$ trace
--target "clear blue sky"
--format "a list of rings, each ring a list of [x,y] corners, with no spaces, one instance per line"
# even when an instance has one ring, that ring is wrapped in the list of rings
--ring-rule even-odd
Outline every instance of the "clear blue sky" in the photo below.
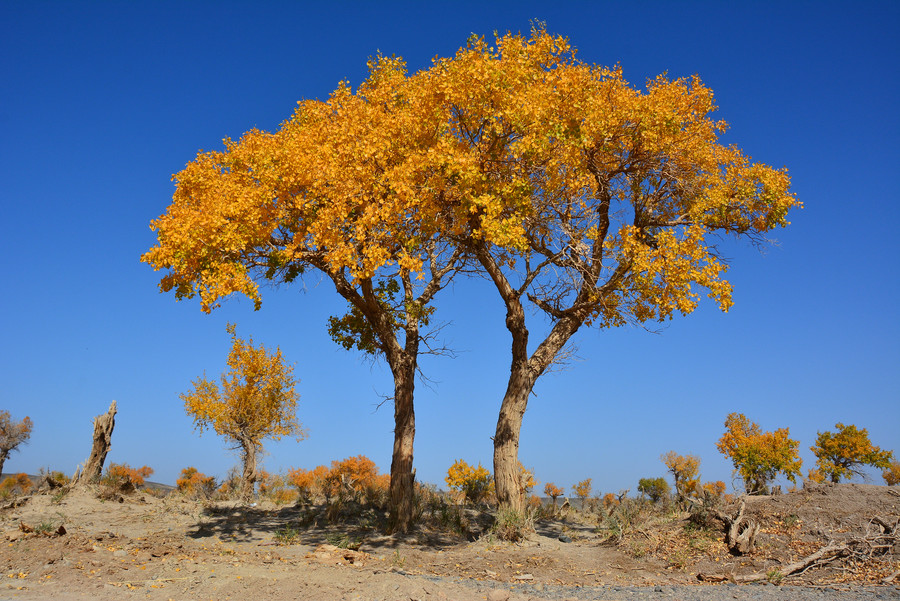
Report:
[[[463,46],[469,34],[529,30],[530,19],[544,20],[550,31],[568,36],[586,62],[621,65],[627,79],[637,85],[664,71],[674,77],[698,74],[716,93],[720,117],[732,125],[726,138],[760,162],[790,169],[794,190],[805,206],[765,252],[729,242],[736,305],[725,315],[709,303],[653,333],[629,326],[614,331],[582,330],[576,337],[580,358],[566,370],[541,378],[525,417],[520,458],[541,480],[567,487],[588,476],[600,492],[635,489],[638,478],[664,475],[659,456],[669,450],[701,456],[703,479],[732,482],[730,465],[715,449],[727,412],[742,412],[768,430],[788,426],[810,468],[815,434],[841,421],[868,428],[874,444],[900,451],[900,235],[900,134],[898,80],[900,7],[897,3],[761,2],[347,2],[343,3],[125,2],[5,2],[0,5],[0,194],[3,210],[0,231],[3,409],[35,420],[31,442],[7,462],[6,471],[34,472],[45,466],[70,473],[89,453],[92,418],[117,399],[119,410],[109,461],[152,466],[158,481],[172,483],[185,465],[221,477],[238,459],[215,434],[196,435],[179,398],[196,376],[221,374],[229,345],[225,322],[237,322],[239,334],[282,349],[301,380],[299,417],[309,431],[308,440],[267,444],[266,468],[310,467],[362,453],[388,471],[392,438],[392,407],[374,408],[392,389],[388,370],[336,345],[326,336],[325,320],[345,306],[327,283],[315,280],[266,292],[260,312],[245,300],[232,300],[210,315],[157,289],[158,275],[138,259],[156,240],[147,224],[168,207],[174,187],[169,177],[196,156],[251,128],[275,129],[302,98],[325,98],[342,78],[356,85],[364,76],[367,56],[401,54],[415,71]],[[508,373],[509,355],[502,302],[485,282],[461,282],[438,298],[438,317],[452,324],[443,332],[458,358],[427,358],[422,365],[434,384],[417,387],[416,463],[419,479],[440,484],[454,458],[491,465],[491,438]]]

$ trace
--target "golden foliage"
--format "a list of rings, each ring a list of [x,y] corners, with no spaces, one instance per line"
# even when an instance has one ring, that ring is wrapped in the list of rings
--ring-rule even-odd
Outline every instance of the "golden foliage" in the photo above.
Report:
[[[603,504],[606,509],[610,509],[620,504],[619,500],[615,494],[610,492],[605,494],[602,499]]]
[[[182,469],[180,476],[176,481],[177,490],[189,496],[199,496],[208,497],[216,490],[215,478],[204,474],[193,467],[187,467]]]
[[[491,473],[479,463],[477,467],[471,466],[461,458],[452,464],[448,471],[445,481],[450,489],[461,492],[466,502],[474,504],[483,500],[492,492],[493,484]]]
[[[707,482],[702,485],[701,489],[706,493],[712,497],[717,498],[724,498],[726,488],[726,484],[722,481],[716,481],[714,482]]]
[[[798,441],[789,438],[789,429],[785,428],[779,429],[774,432],[762,432],[758,424],[751,422],[742,414],[730,413],[725,420],[726,431],[717,443],[717,449],[732,461],[736,471],[744,480],[746,492],[758,494],[767,490],[769,484],[781,472],[790,482],[796,482],[796,477],[800,475],[802,462],[798,454]]]
[[[557,498],[563,494],[564,490],[560,488],[551,482],[546,482],[544,489],[544,494],[552,499],[555,504]]]
[[[153,474],[154,470],[146,465],[139,468],[133,468],[126,463],[119,464],[115,463],[111,463],[107,468],[101,483],[116,489],[121,489],[130,485],[135,488],[143,486],[146,478]]]
[[[590,496],[592,489],[592,478],[588,478],[579,482],[572,487],[574,496],[578,497],[582,501],[582,505],[586,498]]]
[[[319,497],[324,497],[325,501],[330,503],[334,500],[340,502],[351,500],[361,503],[370,503],[382,506],[386,501],[390,482],[390,474],[380,474],[375,463],[364,455],[333,461],[330,467],[320,465],[311,470],[300,468],[291,469],[287,472],[286,481],[297,489],[303,502],[311,502]]]
[[[786,170],[754,163],[736,147],[719,144],[718,137],[728,126],[710,116],[716,108],[711,91],[696,77],[671,80],[661,75],[639,90],[627,83],[620,69],[581,63],[567,40],[537,27],[530,36],[500,35],[493,45],[475,36],[451,58],[436,59],[430,68],[410,76],[402,59],[379,57],[369,62],[369,77],[354,91],[343,81],[326,101],[303,101],[275,134],[252,129],[238,141],[226,140],[223,151],[203,152],[174,177],[177,186],[169,211],[151,223],[159,242],[141,258],[158,270],[167,270],[159,286],[181,298],[198,295],[206,312],[231,293],[241,293],[261,303],[257,278],[291,281],[309,266],[336,275],[346,270],[352,281],[368,280],[384,267],[415,275],[429,268],[424,250],[436,240],[462,236],[501,248],[509,256],[544,255],[552,266],[587,277],[581,300],[590,304],[590,319],[605,325],[664,318],[692,311],[699,297],[691,285],[701,285],[724,311],[731,305],[731,285],[721,277],[727,268],[707,238],[720,232],[752,236],[786,224],[789,210],[797,206]],[[557,305],[559,288],[548,281],[537,289],[548,308]]]
[[[292,367],[285,364],[280,349],[270,352],[263,346],[254,346],[252,338],[246,341],[236,337],[234,325],[229,325],[228,330],[232,337],[232,347],[227,360],[229,371],[223,374],[218,385],[204,377],[197,379],[191,392],[180,395],[185,404],[185,410],[194,420],[195,426],[202,432],[204,428],[213,428],[216,433],[246,448],[250,446],[259,447],[264,438],[279,439],[284,436],[295,436],[299,441],[304,435],[296,419],[297,396]]]
[[[900,484],[900,461],[895,460],[890,462],[889,466],[882,472],[883,479],[888,486],[894,486]]]
[[[849,479],[856,475],[865,475],[859,468],[865,464],[878,468],[888,468],[892,457],[892,452],[882,450],[870,442],[867,429],[859,429],[854,425],[845,425],[837,422],[835,433],[828,431],[818,433],[816,444],[810,448],[817,458],[816,469],[821,475],[822,479],[828,479],[835,484],[845,478]]]
[[[673,450],[661,456],[661,460],[672,475],[675,483],[676,494],[680,497],[686,497],[696,492],[699,485],[699,472],[700,458],[692,455],[682,456],[678,454]]]
[[[526,469],[520,461],[519,465],[521,492],[522,496],[524,497],[530,494],[532,490],[538,483],[532,470]]]
[[[7,477],[0,484],[0,497],[5,498],[15,494],[25,494],[29,492],[34,485],[26,473],[19,473]]]

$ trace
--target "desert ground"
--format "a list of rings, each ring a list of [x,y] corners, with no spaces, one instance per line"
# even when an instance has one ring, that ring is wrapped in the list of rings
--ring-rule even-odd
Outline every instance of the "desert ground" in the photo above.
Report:
[[[786,494],[745,498],[746,515],[761,525],[753,552],[743,555],[729,553],[721,521],[708,517],[703,521],[674,505],[664,508],[637,499],[619,507],[590,506],[542,511],[531,532],[516,542],[501,541],[492,527],[491,510],[454,507],[450,520],[447,506],[424,508],[420,527],[408,535],[383,534],[384,514],[365,507],[348,508],[345,515],[328,516],[325,507],[292,504],[213,502],[145,490],[99,498],[97,489],[51,490],[3,502],[0,512],[0,599],[132,599],[472,599],[618,599],[642,597],[620,587],[638,587],[652,598],[689,598],[685,595],[665,597],[665,591],[694,589],[711,595],[703,598],[744,598],[735,591],[762,590],[761,584],[743,584],[741,579],[758,575],[766,589],[792,590],[863,591],[882,598],[898,598],[900,490],[865,484],[812,485]],[[827,548],[842,548],[792,572],[791,566]],[[725,514],[736,515],[738,500],[720,507]]]

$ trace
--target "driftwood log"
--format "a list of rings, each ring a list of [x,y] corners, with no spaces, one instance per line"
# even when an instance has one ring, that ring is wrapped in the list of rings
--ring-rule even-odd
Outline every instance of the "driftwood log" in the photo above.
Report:
[[[111,438],[115,423],[116,407],[116,402],[113,400],[106,414],[102,414],[94,418],[93,423],[94,427],[92,448],[91,453],[83,469],[73,477],[72,486],[92,484],[99,481],[105,460],[111,446]]]

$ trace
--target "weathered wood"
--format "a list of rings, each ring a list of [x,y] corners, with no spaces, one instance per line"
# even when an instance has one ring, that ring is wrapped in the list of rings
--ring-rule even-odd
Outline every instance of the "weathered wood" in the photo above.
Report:
[[[117,411],[116,402],[112,401],[107,413],[95,417],[93,421],[94,426],[92,450],[90,456],[81,471],[73,481],[73,485],[86,485],[99,481],[105,460],[111,446],[111,438],[115,423],[115,416]]]

